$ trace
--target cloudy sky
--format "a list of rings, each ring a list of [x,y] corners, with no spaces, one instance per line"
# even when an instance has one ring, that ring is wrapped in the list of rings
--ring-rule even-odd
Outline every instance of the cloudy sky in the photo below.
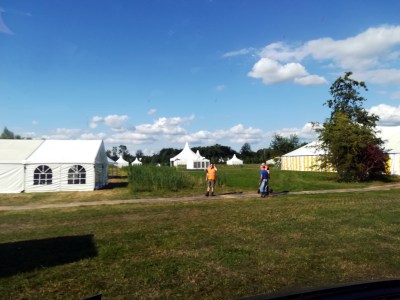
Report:
[[[369,91],[361,93],[367,100],[363,107],[380,117],[380,126],[400,126],[400,0],[348,0],[344,1],[298,0],[100,0],[69,1],[59,0],[0,0],[0,125],[24,137],[55,139],[103,139],[107,149],[124,144],[132,154],[140,150],[149,155],[167,147],[183,148],[185,141],[192,146],[227,145],[238,151],[244,143],[249,143],[252,150],[268,147],[274,134],[288,135],[297,134],[303,142],[315,138],[310,122],[323,122],[329,115],[329,109],[323,105],[330,97],[329,90],[331,83],[348,71],[352,71],[354,79],[366,82]]]

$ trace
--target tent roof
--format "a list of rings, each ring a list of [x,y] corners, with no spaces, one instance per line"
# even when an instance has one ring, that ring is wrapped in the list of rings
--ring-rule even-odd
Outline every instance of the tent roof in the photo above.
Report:
[[[230,161],[243,162],[242,160],[237,158],[235,153],[232,158],[227,161]]]
[[[131,163],[136,165],[140,165],[143,163],[136,157],[134,161]]]
[[[121,155],[116,162],[118,164],[124,164],[128,165],[129,163],[129,162],[123,159],[122,155]]]
[[[318,141],[314,141],[301,147],[295,150],[284,155],[282,155],[283,157],[298,156],[303,156],[322,155],[326,153],[323,150],[317,149],[319,142]]]
[[[177,155],[169,160],[171,161],[180,160],[184,161],[191,160],[197,160],[202,158],[199,153],[199,155],[198,155],[191,150],[188,143],[186,142],[184,149]]]
[[[384,142],[384,146],[388,153],[400,153],[400,126],[377,126],[376,128],[378,131],[377,136],[381,138]],[[314,141],[310,143],[282,156],[285,156],[283,157],[296,156],[323,155],[325,152],[317,148],[320,142],[318,141]]]
[[[0,139],[0,163],[19,163],[28,158],[45,140],[24,140],[4,139]]]
[[[37,150],[27,159],[27,163],[95,163],[97,155],[103,144],[102,140],[45,140]]]

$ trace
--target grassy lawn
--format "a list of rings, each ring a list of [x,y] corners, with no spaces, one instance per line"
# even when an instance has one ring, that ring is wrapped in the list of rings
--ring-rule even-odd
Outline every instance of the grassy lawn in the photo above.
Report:
[[[164,190],[160,190],[149,192],[131,192],[128,187],[128,182],[126,170],[113,171],[114,177],[109,180],[110,183],[108,189],[86,192],[73,192],[13,194],[0,194],[0,206],[16,206],[20,205],[81,202],[108,200],[117,200],[160,197],[175,197],[204,195],[206,189],[205,176],[205,171],[187,171],[181,168],[180,172],[186,173],[193,178],[193,187],[189,189],[185,189],[178,191]],[[270,185],[274,192],[316,190],[330,189],[359,188],[377,185],[384,185],[389,183],[400,182],[400,177],[396,176],[388,178],[384,181],[380,181],[360,183],[339,183],[334,180],[336,174],[330,173],[283,171],[271,168],[271,181]],[[216,188],[216,194],[240,192],[246,193],[253,193],[257,191],[259,179],[259,165],[228,166],[224,165],[218,165],[218,172],[219,182]]]
[[[107,299],[230,299],[262,293],[270,293],[368,280],[400,278],[400,197],[399,190],[342,194],[282,196],[265,199],[249,199],[107,206],[10,212],[1,212],[0,217],[0,293],[3,299],[79,299],[100,293]]]

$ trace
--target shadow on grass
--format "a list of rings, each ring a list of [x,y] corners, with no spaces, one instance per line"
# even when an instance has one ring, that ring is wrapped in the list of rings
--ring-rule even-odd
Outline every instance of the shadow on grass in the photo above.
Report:
[[[36,269],[65,264],[88,258],[97,256],[97,250],[95,244],[93,235],[83,235],[81,236],[70,236],[51,238],[39,240],[31,240],[6,243],[0,244],[0,277],[6,277],[15,275],[24,272],[32,271]]]
[[[109,182],[107,186],[102,189],[109,189],[124,188],[128,186],[128,182]]]

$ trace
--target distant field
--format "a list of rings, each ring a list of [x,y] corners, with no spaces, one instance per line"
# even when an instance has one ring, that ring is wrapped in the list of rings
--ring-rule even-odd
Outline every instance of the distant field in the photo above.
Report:
[[[400,278],[400,190],[374,192],[291,196],[287,195],[264,199],[214,200],[156,204],[140,204],[6,212],[0,213],[0,294],[2,299],[80,299],[101,293],[104,299],[230,299],[262,293],[291,292],[301,289],[322,287],[371,280]]]

